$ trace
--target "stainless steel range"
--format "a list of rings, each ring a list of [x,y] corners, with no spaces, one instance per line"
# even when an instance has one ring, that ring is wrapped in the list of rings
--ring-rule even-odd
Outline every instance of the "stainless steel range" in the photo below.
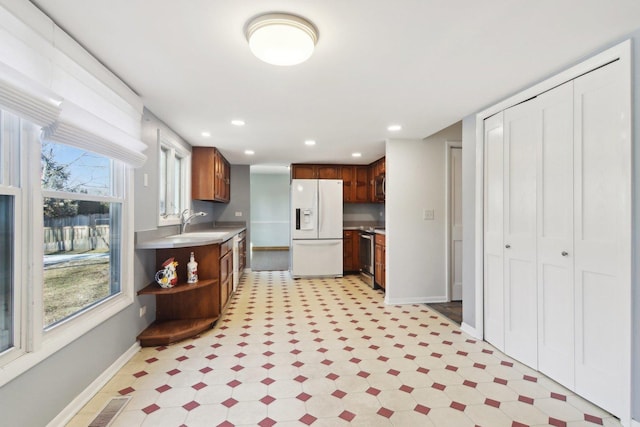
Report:
[[[375,243],[373,230],[360,230],[360,239],[359,254],[361,279],[366,283],[373,288],[375,286],[374,277],[374,247]]]

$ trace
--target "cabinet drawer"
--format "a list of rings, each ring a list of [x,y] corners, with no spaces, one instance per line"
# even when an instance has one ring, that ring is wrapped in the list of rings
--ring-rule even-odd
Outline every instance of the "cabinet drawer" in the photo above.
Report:
[[[229,239],[221,244],[220,247],[220,255],[221,257],[225,255],[227,253],[232,250],[233,244],[232,239]]]

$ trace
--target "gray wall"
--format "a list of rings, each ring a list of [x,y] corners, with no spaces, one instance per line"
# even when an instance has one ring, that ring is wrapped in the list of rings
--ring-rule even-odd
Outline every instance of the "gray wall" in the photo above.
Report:
[[[475,163],[476,157],[475,130],[475,116],[467,116],[462,123],[462,178],[463,216],[463,268],[462,272],[463,278],[463,322],[474,329],[476,324],[475,256],[475,211],[476,207],[475,192],[475,176],[476,170]]]
[[[640,422],[640,29],[623,39],[616,40],[576,62],[580,62],[619,43],[625,39],[632,38],[632,75],[633,143],[633,225],[632,283],[632,381],[632,418]],[[475,308],[476,302],[474,274],[475,264],[475,234],[468,234],[475,226],[475,216],[467,215],[475,209],[475,170],[476,154],[475,149],[466,149],[476,146],[475,123],[475,115],[470,115],[463,120],[463,193],[463,209],[465,213],[463,217],[464,237],[463,276],[463,293],[464,301],[463,322],[474,327],[476,314]],[[489,105],[497,103],[501,99],[497,99]],[[473,167],[473,173],[469,170],[464,169]],[[567,64],[567,68],[572,64]]]
[[[343,206],[343,219],[345,223],[352,222],[361,222],[366,224],[375,223],[384,224],[385,220],[385,203],[345,203]]]
[[[288,173],[262,173],[250,172],[250,197],[252,210],[250,219],[252,231],[251,238],[252,247],[277,246],[289,246],[290,233],[289,220],[290,214],[289,209],[290,177]]]

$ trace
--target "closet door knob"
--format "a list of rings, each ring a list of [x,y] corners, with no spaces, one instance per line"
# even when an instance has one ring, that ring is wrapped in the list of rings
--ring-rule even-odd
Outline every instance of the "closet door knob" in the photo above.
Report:
[[[505,248],[509,249],[511,247],[508,243],[507,245],[506,243]]]
[[[568,256],[568,252],[564,251],[563,252],[562,250],[561,255],[565,257]]]

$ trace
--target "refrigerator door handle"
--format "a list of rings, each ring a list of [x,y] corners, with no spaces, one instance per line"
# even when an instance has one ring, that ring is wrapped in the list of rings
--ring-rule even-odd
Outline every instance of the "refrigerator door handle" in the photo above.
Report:
[[[323,221],[325,213],[323,210],[322,196],[322,192],[321,187],[319,184],[317,193],[318,197],[317,203],[318,219],[318,236],[320,236],[320,233],[323,229]]]
[[[295,228],[296,230],[300,230],[300,224],[301,210],[300,208],[296,208],[295,211]]]

